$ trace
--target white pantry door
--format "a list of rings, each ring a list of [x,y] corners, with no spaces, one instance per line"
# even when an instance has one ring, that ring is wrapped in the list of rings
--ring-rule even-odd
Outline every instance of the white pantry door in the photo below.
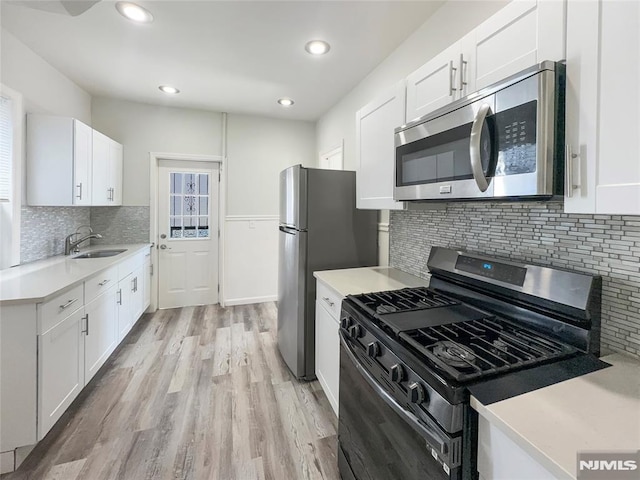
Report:
[[[200,162],[166,161],[160,161],[158,182],[159,282],[158,302],[159,308],[169,308],[218,303],[218,242],[219,164],[212,162]]]

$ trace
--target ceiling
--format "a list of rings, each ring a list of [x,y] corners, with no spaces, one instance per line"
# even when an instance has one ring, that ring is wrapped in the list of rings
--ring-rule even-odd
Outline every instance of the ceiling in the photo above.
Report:
[[[398,1],[214,1],[167,0],[137,1],[154,15],[154,23],[142,25],[127,20],[117,12],[114,1],[103,0],[76,16],[27,7],[23,5],[1,2],[1,23],[4,28],[93,96],[106,96],[139,102],[312,121],[317,119],[352,89],[445,2],[423,0],[414,2]],[[331,44],[330,53],[314,58],[305,52],[304,45],[311,39],[324,39]],[[170,97],[157,90],[160,84],[170,84],[180,89],[181,93]],[[286,109],[275,102],[282,97],[291,97],[296,104]]]

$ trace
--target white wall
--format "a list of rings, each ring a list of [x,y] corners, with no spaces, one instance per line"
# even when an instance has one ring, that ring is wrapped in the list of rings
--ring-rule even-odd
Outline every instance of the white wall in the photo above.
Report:
[[[222,113],[200,110],[151,105],[95,96],[92,101],[92,116],[94,128],[124,145],[124,166],[123,205],[134,206],[149,206],[149,152],[221,155],[222,143]]]
[[[231,114],[228,117],[227,152],[228,174],[227,195],[225,287],[224,293],[227,304],[242,304],[273,300],[277,298],[278,266],[278,218],[279,172],[286,167],[297,164],[313,165],[317,157],[315,139],[315,124],[311,122],[291,121]]]
[[[89,94],[49,64],[10,33],[2,28],[0,40],[0,81],[23,95],[25,113],[35,112],[74,117],[90,125],[91,121],[91,98]]]
[[[228,188],[228,215],[278,215],[278,192],[279,172],[289,166],[299,164],[309,166],[317,164],[317,154],[315,138],[315,122],[292,121],[244,115],[228,114],[228,173],[229,177]]]

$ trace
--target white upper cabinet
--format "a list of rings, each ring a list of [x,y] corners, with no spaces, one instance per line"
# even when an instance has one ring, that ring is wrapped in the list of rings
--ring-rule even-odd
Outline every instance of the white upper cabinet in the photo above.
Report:
[[[74,118],[39,114],[29,114],[27,120],[27,204],[35,206],[61,206],[122,205],[123,146]]]
[[[640,215],[640,146],[638,136],[640,129],[640,94],[637,87],[640,83],[640,68],[637,60],[640,55],[640,6],[639,2],[615,1],[595,1],[589,2],[569,0],[567,12],[567,102],[566,114],[567,132],[567,179],[565,193],[565,211],[579,213]]]
[[[402,81],[383,92],[356,113],[356,150],[357,172],[356,180],[357,200],[357,208],[364,209],[402,209],[404,204],[393,200],[395,147],[394,142],[394,130],[405,122],[405,82]]]
[[[95,130],[93,132],[93,194],[92,205],[114,206],[122,204],[122,182],[123,150],[122,145],[103,134]]]
[[[484,22],[473,31],[474,38],[471,55],[475,61],[470,69],[471,75],[475,80],[475,89],[478,90],[529,67],[546,60],[560,61],[565,59],[565,2],[560,0],[547,1],[543,0],[515,0]]]
[[[465,96],[474,91],[475,80],[470,73],[474,70],[473,60],[470,54],[473,48],[473,35],[468,35],[445,50],[407,77],[406,92],[406,101],[407,105],[405,119],[407,123]]]
[[[91,205],[92,153],[92,128],[75,119],[47,115],[29,114],[27,120],[27,204],[37,206],[69,206],[73,205],[86,206]]]
[[[467,95],[545,60],[561,61],[565,59],[565,2],[561,0],[546,1],[526,0],[514,0],[461,39],[433,58],[407,77],[407,95],[406,122],[414,120]]]

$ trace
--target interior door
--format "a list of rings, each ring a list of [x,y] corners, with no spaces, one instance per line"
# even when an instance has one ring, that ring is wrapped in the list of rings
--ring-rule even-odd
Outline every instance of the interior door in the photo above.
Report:
[[[218,235],[219,165],[213,162],[161,161],[159,168],[158,188],[159,196],[158,214],[159,248],[159,281],[158,302],[159,308],[167,308],[218,303]]]

